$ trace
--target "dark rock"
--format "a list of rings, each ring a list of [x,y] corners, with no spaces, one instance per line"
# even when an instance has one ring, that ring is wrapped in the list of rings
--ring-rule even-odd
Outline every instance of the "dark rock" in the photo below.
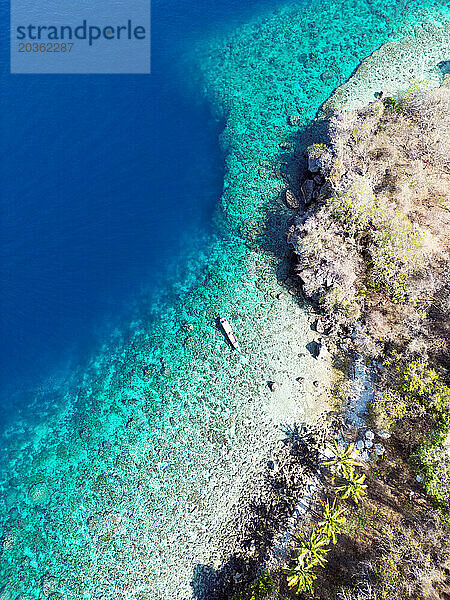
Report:
[[[305,180],[301,187],[301,192],[303,199],[304,203],[307,205],[311,204],[313,197],[314,187],[314,183],[312,180],[308,179],[306,180]]]
[[[308,64],[309,60],[309,55],[306,53],[301,53],[298,58],[299,62],[305,66]]]
[[[86,524],[87,526],[90,531],[95,531],[98,529],[99,525],[97,517],[93,515],[92,515],[87,519]]]
[[[273,392],[275,392],[279,387],[279,386],[276,382],[270,381],[269,380],[268,385],[269,389]]]
[[[313,382],[314,387],[318,388],[320,384],[319,385],[319,380],[318,382],[317,380]]]
[[[127,430],[128,429],[136,426],[137,424],[137,420],[133,417],[132,417],[127,421],[126,426]]]
[[[262,167],[271,169],[270,168],[272,167],[272,163],[270,160],[264,159],[259,159],[259,165]]]
[[[306,347],[310,353],[314,358],[318,358],[319,357],[322,346],[322,344],[315,341],[310,341],[306,346]]]
[[[313,182],[318,186],[319,186],[323,185],[324,181],[324,179],[322,175],[320,174],[316,174],[313,179]]]
[[[285,193],[285,199],[286,205],[290,208],[294,210],[298,209],[300,207],[300,203],[298,199],[294,193],[289,189],[287,189]]]
[[[161,370],[161,374],[165,377],[170,377],[172,376],[172,372],[168,367],[164,366],[163,366]]]
[[[297,377],[296,380],[298,383],[303,384],[304,382],[304,377]]]

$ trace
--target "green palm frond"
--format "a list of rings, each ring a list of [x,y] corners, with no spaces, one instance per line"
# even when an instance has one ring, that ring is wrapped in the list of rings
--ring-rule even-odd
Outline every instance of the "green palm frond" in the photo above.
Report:
[[[329,543],[328,537],[321,531],[317,529],[313,529],[308,535],[297,535],[295,548],[297,553],[296,557],[297,563],[306,566],[313,565],[324,566],[326,562],[326,555],[328,551],[326,547]]]
[[[359,463],[355,458],[357,453],[355,450],[355,443],[350,443],[346,449],[342,448],[336,441],[333,446],[329,448],[333,454],[331,458],[321,463],[324,465],[334,467],[338,474],[345,475],[351,467],[357,466]]]
[[[352,466],[343,476],[337,477],[334,480],[334,486],[336,491],[340,494],[343,499],[352,498],[357,504],[364,495],[368,485],[364,483],[366,478],[365,475],[358,476]]]
[[[313,567],[303,567],[297,564],[296,566],[288,570],[287,579],[288,586],[292,588],[296,588],[296,594],[306,591],[313,593],[313,586],[314,582],[317,577],[316,573],[313,569]]]
[[[331,505],[328,500],[324,503],[322,501],[323,511],[322,518],[318,525],[320,531],[336,545],[337,540],[336,536],[342,532],[346,519],[344,515],[344,509],[340,509],[336,507],[336,497]]]

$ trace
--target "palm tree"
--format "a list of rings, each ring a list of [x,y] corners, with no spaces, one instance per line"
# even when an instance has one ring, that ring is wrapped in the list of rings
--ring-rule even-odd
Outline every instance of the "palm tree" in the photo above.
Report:
[[[334,441],[334,446],[330,448],[333,455],[330,459],[323,461],[322,465],[335,467],[337,473],[344,475],[353,467],[359,464],[355,458],[356,452],[354,449],[355,443],[350,443],[346,450],[335,442]]]
[[[322,567],[327,562],[325,557],[328,551],[326,547],[329,543],[329,538],[321,531],[313,528],[309,534],[310,535],[301,535],[297,536],[296,541],[297,561],[305,565],[314,564]]]
[[[334,484],[336,492],[340,493],[342,498],[346,499],[350,497],[357,503],[364,496],[367,485],[364,484],[365,479],[365,475],[358,476],[355,472],[353,465],[344,475],[334,479]]]
[[[295,587],[297,595],[305,591],[313,592],[313,585],[317,575],[314,569],[314,565],[306,566],[299,563],[288,570],[287,581],[289,587]]]
[[[321,531],[314,529],[307,535],[296,536],[296,553],[293,566],[287,569],[287,580],[289,587],[296,587],[296,592],[299,593],[305,591],[313,592],[313,583],[317,577],[316,568],[324,566],[326,561],[325,556],[328,551],[325,547],[330,541]]]
[[[346,519],[343,515],[345,511],[336,507],[336,497],[330,506],[328,499],[325,503],[322,502],[323,509],[322,520],[317,524],[321,532],[335,544],[337,541],[336,536],[342,532]]]

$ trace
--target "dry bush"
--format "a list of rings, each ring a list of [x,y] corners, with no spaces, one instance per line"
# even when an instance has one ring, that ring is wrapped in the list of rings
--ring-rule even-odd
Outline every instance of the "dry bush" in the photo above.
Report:
[[[375,600],[389,598],[393,600],[409,598],[439,598],[438,591],[447,584],[445,565],[450,558],[450,543],[447,530],[442,526],[438,513],[431,511],[421,516],[406,520],[398,526],[385,525],[383,537],[372,550],[371,557],[357,563],[350,574],[352,585],[341,586],[337,597],[341,600]]]
[[[323,164],[327,196],[305,215],[299,217],[290,232],[290,239],[298,256],[298,270],[306,295],[318,300],[326,310],[333,312],[341,323],[350,324],[362,313],[378,312],[379,334],[375,331],[371,320],[372,335],[381,339],[381,332],[389,328],[391,341],[406,346],[422,330],[422,346],[442,346],[446,330],[442,321],[427,324],[427,312],[434,294],[446,284],[450,262],[450,171],[450,87],[445,86],[423,93],[415,86],[403,98],[390,102],[376,101],[365,109],[333,115],[329,124],[331,150]],[[405,302],[413,309],[406,310],[400,304]],[[392,310],[387,306],[392,300],[395,306]],[[423,331],[428,328],[430,335],[424,337]]]

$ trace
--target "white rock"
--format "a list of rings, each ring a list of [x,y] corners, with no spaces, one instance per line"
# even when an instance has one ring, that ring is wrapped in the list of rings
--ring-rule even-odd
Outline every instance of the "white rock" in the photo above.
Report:
[[[374,445],[373,444],[372,440],[369,439],[365,441],[365,446],[366,448],[370,448]]]
[[[421,483],[423,479],[422,476],[418,475],[416,477],[416,481],[420,483],[420,481]]]
[[[391,435],[389,432],[385,431],[381,431],[377,432],[378,437],[380,437],[382,439],[388,439],[392,436]]]
[[[383,455],[385,452],[385,448],[380,444],[375,444],[374,449],[375,453],[379,456]]]
[[[375,439],[373,438],[375,437],[373,432],[369,430],[367,431],[366,431],[365,435],[366,439],[371,440]]]
[[[362,440],[358,440],[356,444],[356,448],[361,451],[362,450],[364,449],[364,441]]]

